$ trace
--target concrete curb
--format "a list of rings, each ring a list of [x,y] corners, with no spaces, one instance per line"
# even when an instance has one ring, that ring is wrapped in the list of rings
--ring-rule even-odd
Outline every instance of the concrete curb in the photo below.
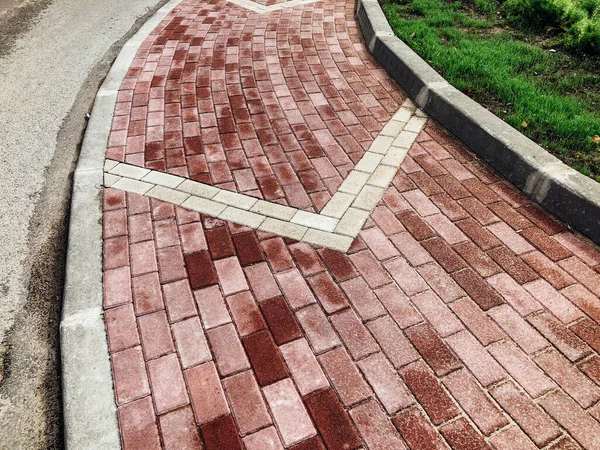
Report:
[[[102,200],[103,166],[111,122],[119,88],[141,44],[156,26],[178,5],[181,0],[172,0],[156,12],[123,47],[100,89],[96,97],[91,117],[88,124],[74,178],[70,220],[63,305],[60,333],[65,449],[117,449],[121,448],[109,354],[103,314],[102,247]]]
[[[595,242],[600,245],[600,184],[572,169],[480,105],[453,87],[393,33],[377,0],[357,0],[356,15],[369,49],[375,58],[426,113],[445,127],[530,198]]]

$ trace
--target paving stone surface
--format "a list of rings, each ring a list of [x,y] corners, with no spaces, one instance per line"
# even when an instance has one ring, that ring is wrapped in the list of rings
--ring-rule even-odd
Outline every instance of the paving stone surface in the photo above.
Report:
[[[184,0],[142,45],[126,77],[119,94],[109,142],[108,158],[187,177],[230,190],[312,211],[320,211],[404,100],[406,96],[369,55],[352,16],[353,4],[340,1],[315,3],[266,14],[258,14],[226,1],[203,2]],[[281,1],[266,0],[265,5]]]
[[[408,449],[452,449],[600,448],[600,253],[532,204],[432,121],[428,121],[356,238],[346,253],[215,218],[165,201],[113,188],[104,189],[104,306],[122,442],[125,449]],[[262,14],[225,1],[184,0],[144,42],[119,94],[107,157],[318,213],[405,100],[405,95],[370,58],[356,26],[353,2],[334,1],[316,2]]]

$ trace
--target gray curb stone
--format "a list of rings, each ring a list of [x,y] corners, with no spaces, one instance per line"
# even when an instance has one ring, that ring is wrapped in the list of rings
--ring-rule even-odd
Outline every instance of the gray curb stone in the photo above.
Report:
[[[124,46],[112,67],[96,97],[91,117],[86,130],[78,163],[74,174],[62,315],[60,326],[60,334],[65,448],[81,450],[90,449],[121,449],[121,444],[103,311],[102,246],[102,197],[103,167],[107,143],[118,90],[141,44],[150,33],[182,0],[172,0],[157,11]]]
[[[595,242],[600,245],[600,184],[572,169],[483,107],[453,87],[393,33],[377,0],[357,0],[356,15],[369,49],[375,58],[425,112],[449,130],[472,150],[504,176],[527,196]]]

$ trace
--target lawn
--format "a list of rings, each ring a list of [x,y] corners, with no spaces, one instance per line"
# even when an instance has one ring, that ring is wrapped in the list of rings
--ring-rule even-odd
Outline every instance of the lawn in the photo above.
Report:
[[[586,23],[597,19],[599,26],[597,43],[593,26],[590,32],[577,34],[571,27],[584,26],[560,17],[543,17],[541,4],[567,0],[507,0],[504,4],[489,0],[478,0],[453,2],[441,0],[383,0],[383,9],[395,33],[455,86],[581,173],[600,181],[600,7],[600,0],[591,4],[592,17]]]

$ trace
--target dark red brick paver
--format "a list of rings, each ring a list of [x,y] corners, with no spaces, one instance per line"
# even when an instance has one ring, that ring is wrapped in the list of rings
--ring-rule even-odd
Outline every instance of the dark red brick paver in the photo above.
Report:
[[[133,194],[104,189],[104,307],[122,441],[125,449],[183,448],[267,450],[276,449],[455,449],[600,448],[600,253],[530,202],[430,120],[347,254],[256,231]],[[318,2],[261,15],[224,1],[183,0],[143,44],[120,90],[108,151],[110,157],[306,209],[319,211],[406,96],[371,58],[363,44],[353,16],[354,4],[340,1]]]

